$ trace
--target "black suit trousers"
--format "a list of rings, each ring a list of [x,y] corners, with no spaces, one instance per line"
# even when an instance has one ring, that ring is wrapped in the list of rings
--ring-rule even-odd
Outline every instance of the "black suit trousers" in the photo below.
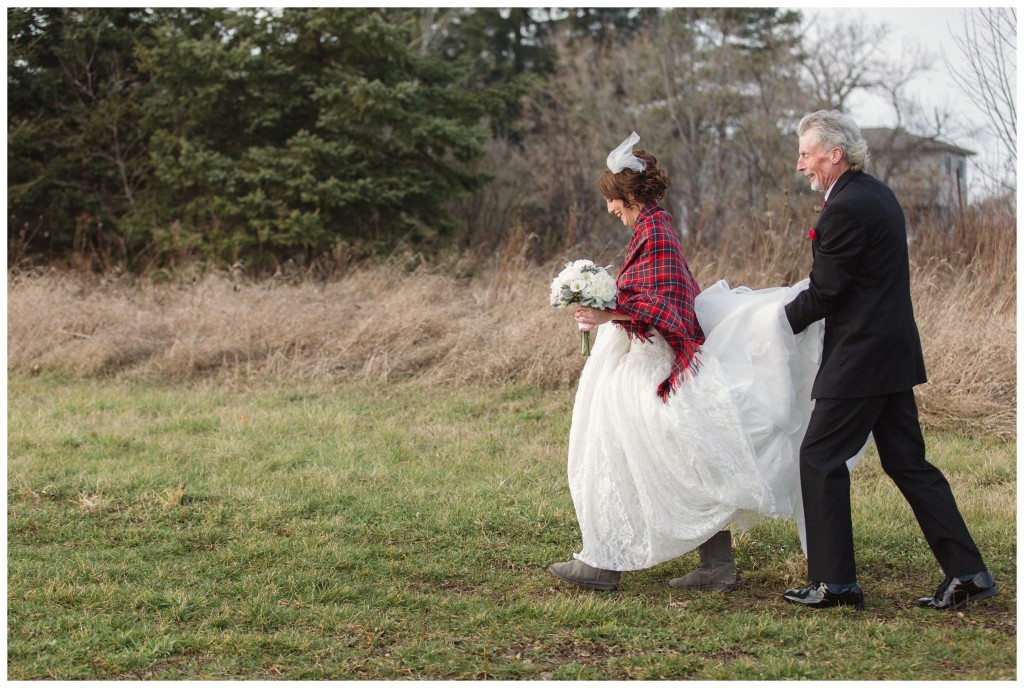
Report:
[[[959,511],[948,482],[942,472],[927,461],[913,389],[888,395],[853,399],[817,399],[801,449],[800,460],[800,477],[807,533],[808,577],[813,581],[848,583],[857,581],[854,551],[850,496],[850,475],[845,462],[861,449],[872,432],[884,472],[893,480],[911,507],[934,555],[947,577],[982,572],[986,567]]]

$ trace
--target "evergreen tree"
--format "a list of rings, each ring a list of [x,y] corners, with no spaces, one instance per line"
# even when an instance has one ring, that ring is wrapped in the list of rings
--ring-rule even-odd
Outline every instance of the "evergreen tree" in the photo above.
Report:
[[[67,9],[27,8],[8,10],[8,238],[12,244],[30,244],[37,251],[59,253],[74,248],[115,253],[123,257],[123,244],[117,232],[117,219],[132,211],[149,173],[147,132],[141,127],[141,113],[147,93],[147,83],[140,73],[134,49],[149,40],[148,27],[155,17],[145,9]]]
[[[464,164],[479,153],[486,136],[484,117],[503,102],[459,85],[462,62],[447,62],[435,55],[422,55],[411,49],[413,27],[399,11],[289,8],[276,15],[258,11],[237,12],[219,35],[188,43],[167,32],[146,59],[153,80],[161,87],[166,121],[154,150],[158,181],[179,200],[164,198],[156,205],[162,212],[181,207],[180,213],[162,218],[181,228],[177,236],[212,248],[225,257],[310,256],[343,239],[389,245],[398,239],[427,240],[453,228],[444,208],[449,201],[482,185],[487,177],[467,172]]]
[[[388,246],[403,238],[419,241],[442,235],[454,227],[445,210],[448,202],[485,184],[488,176],[466,171],[487,137],[487,116],[502,111],[511,95],[504,89],[477,90],[470,85],[468,61],[414,50],[415,26],[409,10],[336,8],[268,10],[185,9],[131,10],[90,8],[9,10],[9,236],[25,235],[34,249],[56,254],[105,242],[121,247],[122,258],[197,254],[267,264],[286,258],[307,258],[345,240]]]

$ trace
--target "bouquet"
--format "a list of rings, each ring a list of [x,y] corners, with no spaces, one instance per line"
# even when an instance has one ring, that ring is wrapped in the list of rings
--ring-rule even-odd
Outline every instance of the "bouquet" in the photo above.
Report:
[[[550,299],[551,305],[558,308],[564,308],[574,305],[588,306],[600,309],[607,309],[615,306],[616,294],[616,283],[607,271],[607,267],[599,267],[589,260],[578,260],[567,264],[551,284]],[[590,327],[580,324],[579,327],[582,332],[581,356],[590,356]]]

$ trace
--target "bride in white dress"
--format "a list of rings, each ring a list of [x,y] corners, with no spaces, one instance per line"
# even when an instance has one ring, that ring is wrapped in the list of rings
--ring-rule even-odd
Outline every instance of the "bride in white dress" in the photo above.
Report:
[[[595,345],[580,377],[573,413],[568,456],[569,484],[584,544],[572,561],[553,564],[549,571],[563,580],[593,589],[615,590],[622,572],[648,568],[698,548],[702,568],[669,584],[676,588],[729,589],[736,584],[728,533],[720,532],[731,524],[742,529],[762,517],[794,517],[803,540],[798,457],[812,403],[810,389],[819,364],[823,328],[820,322],[794,336],[782,307],[808,285],[806,281],[792,287],[760,290],[732,289],[723,280],[698,295],[692,304],[691,340],[704,339],[687,374],[676,377],[680,352],[678,333],[666,331],[666,323],[686,319],[688,305],[661,304],[660,286],[649,294],[627,291],[625,303],[655,303],[653,313],[672,315],[645,326],[646,337],[630,336],[624,321],[637,322],[637,309],[626,305],[626,313],[579,308],[575,319],[583,326],[600,325]],[[640,236],[640,225],[662,210],[648,198],[656,160],[644,151],[631,152],[636,133],[611,154],[601,184],[610,212],[637,230],[626,257],[649,251],[652,239]],[[670,271],[656,267],[657,282],[693,281],[672,231],[667,232]],[[631,198],[609,198],[624,188],[637,190],[620,194]],[[673,391],[660,397],[670,379]]]
[[[625,571],[650,567],[695,549],[728,524],[747,525],[756,517],[793,517],[799,514],[800,497],[798,467],[799,447],[810,411],[810,388],[818,362],[821,326],[793,336],[782,306],[806,285],[768,290],[731,289],[721,281],[696,298],[696,313],[707,337],[701,349],[699,373],[684,380],[666,404],[653,392],[672,366],[672,351],[662,337],[654,334],[648,342],[631,341],[620,327],[602,325],[578,386],[569,441],[569,482],[585,546],[576,557],[597,568]]]

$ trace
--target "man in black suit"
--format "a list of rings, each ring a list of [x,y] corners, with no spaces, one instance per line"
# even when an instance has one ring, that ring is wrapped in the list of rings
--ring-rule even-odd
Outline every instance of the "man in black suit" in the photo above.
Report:
[[[785,591],[785,601],[815,608],[848,605],[863,609],[863,595],[856,578],[850,499],[850,479],[846,461],[857,453],[872,434],[883,468],[910,504],[927,541],[946,576],[933,596],[919,599],[920,606],[949,610],[997,594],[997,587],[966,527],[944,474],[926,460],[913,387],[926,381],[924,362],[910,295],[907,237],[903,212],[891,189],[863,171],[869,151],[854,120],[836,111],[817,111],[801,120],[797,170],[809,178],[813,190],[825,192],[825,204],[811,236],[813,259],[809,288],[786,306],[786,315],[795,334],[822,317],[825,321],[822,361],[811,392],[815,404],[800,452],[800,475],[806,522],[809,587]]]

